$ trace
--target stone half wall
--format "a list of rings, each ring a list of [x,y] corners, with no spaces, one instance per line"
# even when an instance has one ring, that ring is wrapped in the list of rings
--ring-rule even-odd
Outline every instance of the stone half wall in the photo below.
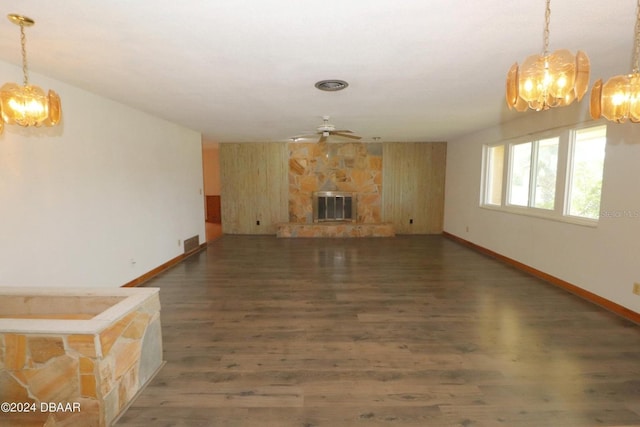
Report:
[[[382,171],[382,143],[324,143],[289,143],[289,222],[294,223],[304,223],[309,224],[313,222],[312,203],[312,193],[316,191],[344,191],[357,193],[357,222],[366,224],[381,223]]]
[[[13,402],[31,407],[29,411],[1,413],[0,426],[66,426],[101,427],[108,426],[128,405],[136,394],[150,379],[161,364],[162,350],[159,301],[157,296],[97,334],[37,334],[0,332],[0,402]],[[64,411],[49,411],[44,407],[49,403],[61,405]]]

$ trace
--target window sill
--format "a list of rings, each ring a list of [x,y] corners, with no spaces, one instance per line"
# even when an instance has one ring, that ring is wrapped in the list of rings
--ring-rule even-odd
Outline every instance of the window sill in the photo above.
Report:
[[[559,215],[554,211],[547,211],[542,209],[530,208],[521,208],[509,206],[508,207],[491,205],[480,205],[480,208],[492,211],[531,217],[582,226],[593,228],[597,228],[598,224],[598,220],[565,215]]]

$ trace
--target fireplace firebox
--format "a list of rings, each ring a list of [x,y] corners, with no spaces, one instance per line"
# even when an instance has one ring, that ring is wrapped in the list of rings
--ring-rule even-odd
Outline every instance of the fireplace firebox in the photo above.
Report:
[[[356,208],[357,204],[356,199],[356,193],[351,192],[331,191],[321,191],[313,193],[313,219],[314,223],[323,222],[356,222],[357,217]]]

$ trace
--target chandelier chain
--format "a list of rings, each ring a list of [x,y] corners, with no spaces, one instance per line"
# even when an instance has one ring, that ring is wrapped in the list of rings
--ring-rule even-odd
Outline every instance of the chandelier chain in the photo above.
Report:
[[[26,48],[26,37],[24,28],[24,24],[20,23],[21,37],[21,44],[22,62],[23,78],[24,86],[28,86],[28,68]]]
[[[549,50],[549,34],[550,16],[551,12],[550,7],[550,0],[546,0],[545,20],[544,37],[544,46],[543,55],[544,57],[548,56]]]
[[[633,67],[633,73],[636,74],[640,72],[640,0],[638,0],[637,3],[636,17],[635,34],[634,52]]]

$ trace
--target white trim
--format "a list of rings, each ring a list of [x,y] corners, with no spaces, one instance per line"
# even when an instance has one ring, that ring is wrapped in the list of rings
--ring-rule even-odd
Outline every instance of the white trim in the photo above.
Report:
[[[597,228],[598,224],[598,220],[572,216],[562,216],[545,214],[544,209],[532,208],[523,208],[499,207],[495,205],[481,205],[480,208],[490,211],[526,216],[540,219],[572,224],[586,227]]]

